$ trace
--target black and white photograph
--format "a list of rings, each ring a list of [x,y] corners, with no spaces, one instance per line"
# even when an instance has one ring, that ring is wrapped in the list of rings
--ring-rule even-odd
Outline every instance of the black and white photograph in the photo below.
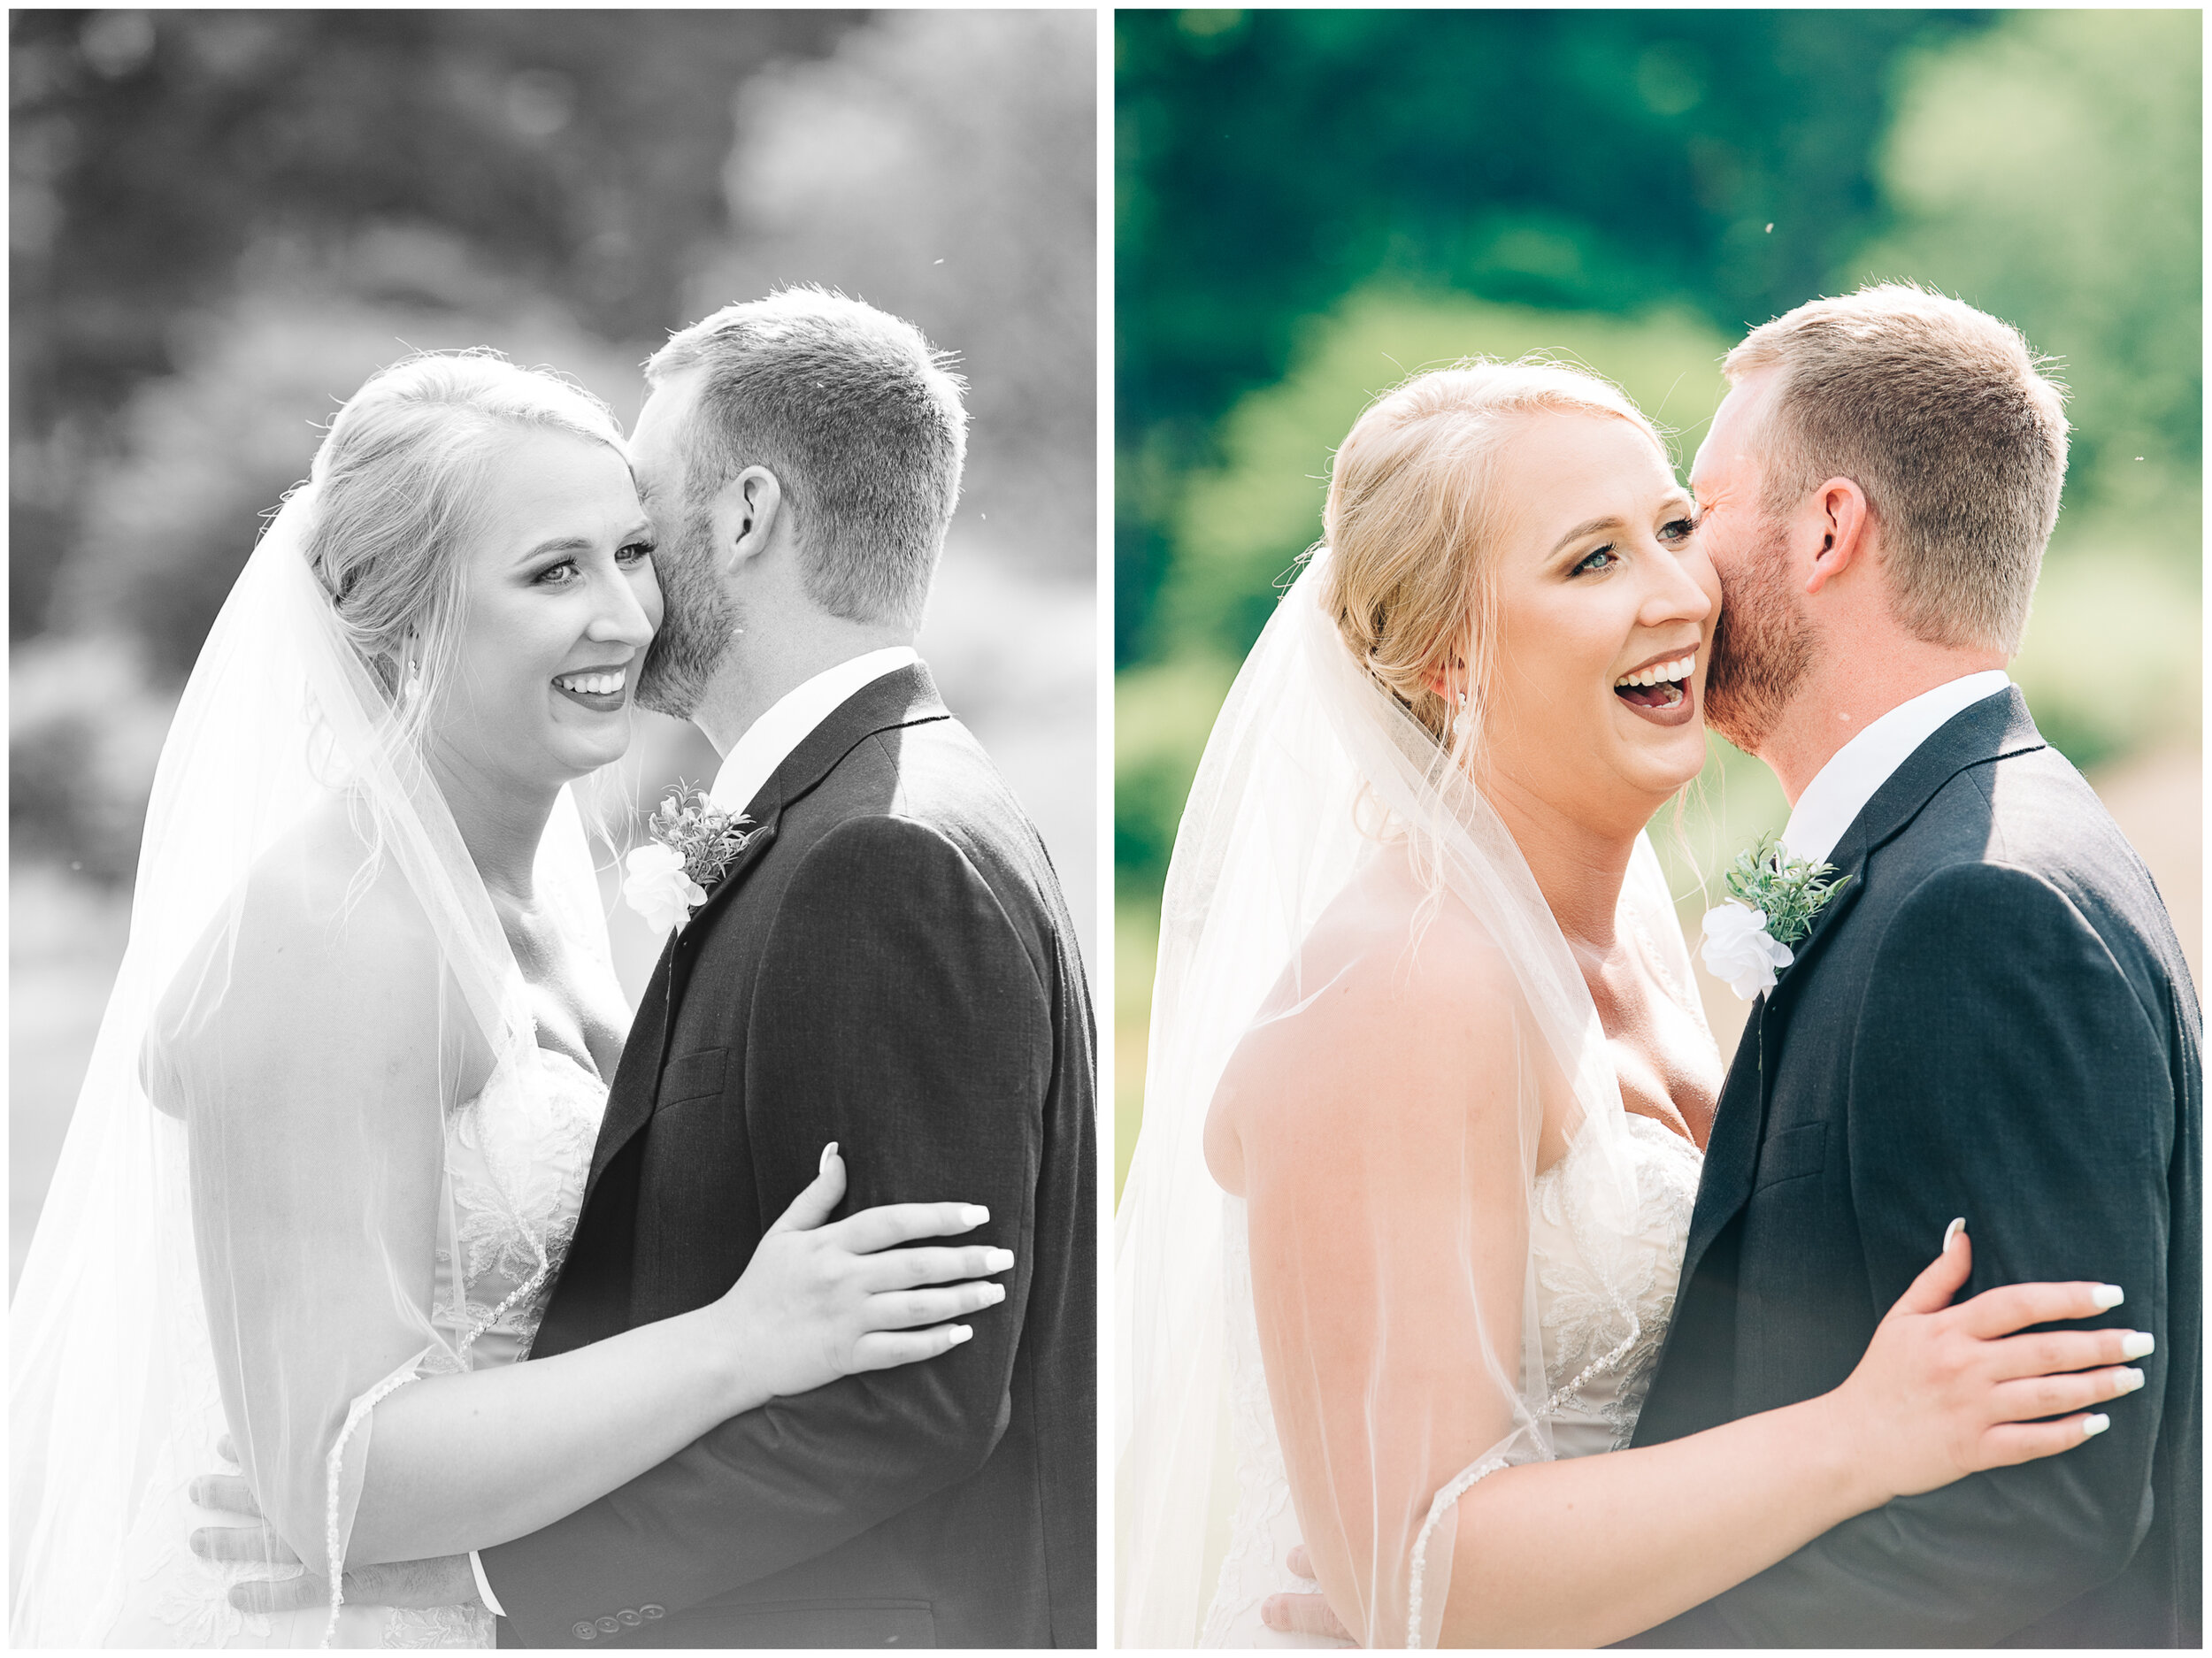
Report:
[[[15,1646],[1090,1647],[1096,1646],[1098,748],[1097,17],[1092,11],[100,11],[11,13],[10,1631]]]

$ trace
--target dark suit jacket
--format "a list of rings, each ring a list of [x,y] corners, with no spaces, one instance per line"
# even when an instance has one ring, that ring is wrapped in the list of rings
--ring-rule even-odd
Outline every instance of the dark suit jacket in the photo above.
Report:
[[[1087,991],[1064,902],[1041,841],[990,763],[916,664],[859,690],[797,747],[754,800],[752,840],[657,964],[613,1084],[575,1240],[534,1352],[548,1355],[709,1303],[737,1279],[764,1231],[813,1177],[824,1142],[840,1141],[850,1179],[842,1213],[889,1201],[954,1200],[987,1204],[990,1222],[957,1240],[1011,1248],[1007,1301],[969,1317],[974,1339],[938,1359],[847,1378],[731,1419],[658,1468],[553,1526],[482,1554],[510,1644],[727,1646],[1090,1646],[1095,1644],[1094,1037]]]
[[[1907,759],[1851,825],[1830,860],[1849,877],[1747,1025],[1722,1096],[1692,1224],[1675,1316],[1635,1439],[1650,1445],[1824,1393],[1847,1378],[1886,1309],[1936,1254],[1949,1219],[1965,1217],[1975,1257],[1967,1293],[2033,1278],[2101,1280],[2124,1288],[2124,1304],[2093,1323],[2153,1332],[2144,1389],[2108,1404],[2109,1432],[2058,1456],[1970,1478],[1855,1517],[1747,1582],[1632,1640],[1638,1646],[2197,1646],[2200,1629],[2201,1013],[2166,913],[2146,869],[2077,771],[2041,741],[2017,692],[1964,710]]]

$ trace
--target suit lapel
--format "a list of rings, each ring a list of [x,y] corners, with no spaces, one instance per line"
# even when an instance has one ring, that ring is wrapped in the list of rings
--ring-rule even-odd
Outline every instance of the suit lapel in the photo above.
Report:
[[[1863,808],[1827,860],[1836,868],[1837,888],[1770,991],[1755,1002],[1731,1066],[1716,1114],[1686,1248],[1681,1282],[1686,1286],[1706,1250],[1750,1196],[1762,1141],[1771,1080],[1795,1002],[1809,981],[1810,963],[1831,944],[1863,891],[1866,862],[1875,850],[1903,831],[1944,784],[1968,766],[2043,746],[2017,688],[1972,704],[1943,725],[1903,762]]]
[[[637,1010],[610,1091],[586,1184],[584,1201],[588,1205],[609,1162],[650,1113],[653,1094],[664,1055],[668,1027],[668,989],[674,940],[672,933],[659,958]]]
[[[1866,860],[1870,848],[1863,832],[1863,819],[1855,822],[1828,859],[1837,872],[1830,879],[1831,897],[1814,918],[1807,935],[1793,947],[1792,963],[1778,972],[1775,986],[1763,1000],[1770,1018],[1786,1014],[1809,975],[1809,964],[1839,933],[1843,917],[1855,907],[1863,889]]]
[[[1762,1032],[1768,1000],[1763,995],[1753,1004],[1725,1079],[1709,1140],[1685,1251],[1681,1279],[1686,1285],[1712,1240],[1748,1195],[1763,1119],[1764,1092],[1762,1061]]]
[[[1686,1279],[1715,1237],[1749,1196],[1763,1133],[1770,1063],[1786,1032],[1793,983],[1802,984],[1806,963],[1836,932],[1843,916],[1855,902],[1863,884],[1864,848],[1838,847],[1838,889],[1794,950],[1791,965],[1782,971],[1773,989],[1755,1000],[1733,1057],[1716,1113],[1685,1255]]]
[[[674,1020],[703,941],[774,842],[783,812],[820,783],[855,747],[877,733],[949,717],[926,668],[918,662],[874,680],[854,694],[802,741],[756,794],[745,815],[754,821],[744,846],[713,886],[705,900],[666,943],[637,1011],[596,1141],[585,1196],[587,1202],[606,1167],[653,1114]]]

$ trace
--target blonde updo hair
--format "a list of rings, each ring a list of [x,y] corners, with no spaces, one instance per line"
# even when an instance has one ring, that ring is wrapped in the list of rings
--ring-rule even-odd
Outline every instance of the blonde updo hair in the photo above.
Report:
[[[484,481],[502,447],[519,432],[562,432],[625,452],[618,426],[603,401],[549,369],[524,369],[488,348],[420,353],[373,374],[334,418],[311,465],[312,517],[303,536],[303,555],[332,602],[347,638],[413,726],[435,687],[449,677],[457,647],[465,575],[458,548],[478,525]]]
[[[1531,416],[1547,412],[1586,413],[1630,420],[1665,454],[1660,433],[1617,387],[1586,371],[1536,357],[1508,363],[1478,357],[1415,375],[1368,405],[1335,454],[1325,512],[1325,541],[1332,562],[1323,597],[1348,649],[1372,678],[1399,701],[1444,750],[1463,759],[1480,725],[1494,629],[1494,552],[1502,526],[1495,467],[1501,451]],[[1439,677],[1463,662],[1471,719],[1432,687]]]

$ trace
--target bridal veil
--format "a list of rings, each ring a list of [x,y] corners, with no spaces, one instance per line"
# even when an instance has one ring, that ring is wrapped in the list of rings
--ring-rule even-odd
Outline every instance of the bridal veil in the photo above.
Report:
[[[136,879],[128,941],[11,1314],[11,1630],[16,1646],[100,1645],[148,1581],[193,1582],[182,1492],[195,1476],[223,1471],[217,1447],[226,1432],[275,1532],[333,1588],[329,1610],[273,1629],[228,1609],[224,1573],[206,1564],[171,1631],[180,1644],[296,1644],[339,1631],[339,1577],[369,1455],[373,1403],[417,1376],[468,1368],[472,1339],[497,1315],[455,1293],[453,1210],[444,1165],[448,1112],[535,1040],[514,957],[412,732],[407,685],[357,650],[306,555],[332,447],[326,441],[311,481],[291,495],[250,557],[200,653],[159,761]],[[586,840],[566,790],[539,856],[540,892],[585,940],[605,941]],[[393,1017],[396,1004],[430,1064],[362,1063],[353,1026]]]
[[[1420,1069],[1431,1033],[1414,1027],[1387,1034],[1353,1131],[1323,1154],[1364,1223],[1297,1241],[1271,1264],[1254,1250],[1255,1293],[1284,1337],[1268,1362],[1268,1391],[1287,1451],[1297,1517],[1309,1545],[1333,1536],[1352,1578],[1330,1585],[1334,1608],[1366,1646],[1435,1645],[1450,1578],[1458,1496],[1490,1470],[1552,1456],[1549,1417],[1586,1378],[1548,1378],[1528,1235],[1540,1162],[1567,1147],[1594,1233],[1625,1227],[1636,1197],[1617,1085],[1584,979],[1511,837],[1461,764],[1353,657],[1330,613],[1331,552],[1324,546],[1309,561],[1245,663],[1213,729],[1182,819],[1164,894],[1142,1128],[1117,1220],[1118,1636],[1122,1645],[1184,1646],[1196,1640],[1234,1479],[1227,1444],[1224,1250],[1240,1214],[1210,1175],[1202,1145],[1210,1106],[1240,1043],[1317,1031],[1361,949],[1387,956],[1367,966],[1420,973],[1425,928],[1450,923],[1492,962],[1485,1029],[1509,1033],[1484,1055],[1488,1094],[1507,1107],[1409,1149],[1391,1120],[1403,1071]],[[1432,1212],[1409,1213],[1391,1184],[1408,1156],[1432,1162],[1448,1194]],[[1426,895],[1409,917],[1374,911],[1378,861],[1389,859]],[[1640,840],[1623,904],[1663,910],[1666,888],[1648,844]],[[1355,1371],[1359,1399],[1312,1414],[1312,1370]],[[1339,1318],[1315,1305],[1323,1273],[1363,1289]],[[1266,1135],[1271,1101],[1245,1100],[1244,1134]],[[1271,1194],[1256,1186],[1244,1194],[1256,1228]]]

